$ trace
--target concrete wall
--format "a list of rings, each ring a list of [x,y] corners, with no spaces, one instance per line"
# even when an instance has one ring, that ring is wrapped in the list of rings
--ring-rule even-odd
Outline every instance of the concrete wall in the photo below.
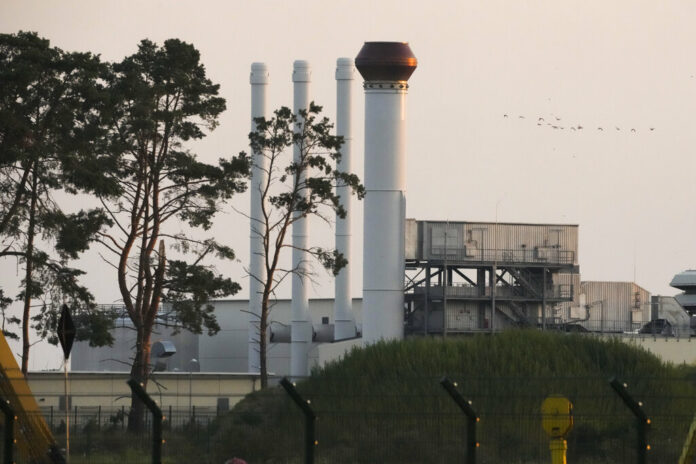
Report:
[[[617,335],[606,334],[604,335],[597,334],[592,336],[608,338],[613,337],[618,337],[627,344],[642,348],[657,356],[663,361],[678,364],[696,365],[696,338],[685,337],[671,337],[643,335],[615,334]]]
[[[310,366],[315,367],[322,367],[328,363],[339,360],[352,350],[362,346],[362,341],[359,337],[355,339],[345,340],[336,343],[316,344],[314,346],[310,352]]]
[[[170,407],[183,409],[193,406],[204,408],[217,408],[219,398],[228,398],[230,408],[247,394],[259,388],[260,382],[257,375],[221,373],[198,373],[168,372],[153,374],[153,380],[148,382],[147,391],[159,404],[163,409]],[[110,372],[72,372],[69,376],[71,406],[112,408],[129,407],[131,391],[126,382],[130,376],[126,373]],[[64,395],[64,372],[30,372],[27,377],[31,389],[41,409],[51,408],[60,409],[61,399]]]

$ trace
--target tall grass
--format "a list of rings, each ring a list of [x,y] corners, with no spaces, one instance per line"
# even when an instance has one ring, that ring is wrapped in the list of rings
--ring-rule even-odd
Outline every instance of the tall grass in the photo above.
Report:
[[[635,459],[635,429],[632,417],[607,384],[608,377],[616,375],[628,382],[630,392],[645,403],[646,412],[653,417],[652,443],[655,462],[675,461],[696,407],[696,390],[691,369],[669,366],[647,352],[614,340],[600,340],[592,337],[532,331],[511,331],[500,334],[442,339],[414,338],[398,342],[378,343],[365,349],[354,349],[345,358],[314,371],[310,377],[297,385],[299,392],[309,399],[318,416],[318,458],[333,462],[463,462],[466,425],[460,412],[438,384],[443,375],[458,382],[460,392],[471,401],[481,418],[479,426],[479,462],[508,462],[531,463],[548,461],[548,440],[541,429],[540,404],[547,395],[562,394],[574,404],[575,428],[568,437],[569,455],[576,462],[629,462]],[[214,447],[221,456],[240,455],[254,462],[301,462],[303,419],[279,388],[253,393],[215,425]]]

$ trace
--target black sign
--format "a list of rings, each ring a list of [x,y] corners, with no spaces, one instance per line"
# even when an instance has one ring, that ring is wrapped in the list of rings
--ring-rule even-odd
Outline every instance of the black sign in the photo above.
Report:
[[[68,360],[76,333],[76,331],[68,306],[64,304],[62,308],[61,315],[58,324],[57,332],[60,343],[64,353],[64,358]]]

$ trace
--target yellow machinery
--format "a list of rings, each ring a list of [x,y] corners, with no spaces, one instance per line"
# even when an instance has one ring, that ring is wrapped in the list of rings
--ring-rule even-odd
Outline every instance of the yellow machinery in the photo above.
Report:
[[[561,396],[549,396],[543,402],[541,407],[542,417],[542,427],[549,437],[550,441],[551,460],[552,464],[566,464],[566,457],[567,443],[565,438],[571,430],[573,426],[572,405],[570,401],[566,398]]]
[[[62,456],[58,453],[55,440],[42,414],[25,378],[20,369],[2,332],[0,332],[0,396],[8,402],[15,414],[15,456],[20,457],[23,461],[35,464],[53,464],[63,462]]]
[[[696,457],[696,416],[695,416],[688,431],[686,440],[681,453],[678,463],[681,464],[686,464],[694,462],[694,457]]]

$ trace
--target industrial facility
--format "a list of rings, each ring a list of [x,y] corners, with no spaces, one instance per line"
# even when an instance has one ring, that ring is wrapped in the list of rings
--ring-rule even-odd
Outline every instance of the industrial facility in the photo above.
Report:
[[[408,81],[418,63],[407,42],[366,42],[355,59],[338,58],[336,70],[336,134],[345,137],[339,168],[350,172],[353,160],[352,131],[352,88],[357,72],[362,76],[365,99],[364,183],[365,187],[362,263],[363,269],[362,298],[351,299],[350,267],[344,268],[335,279],[335,300],[311,300],[306,272],[292,274],[292,299],[276,301],[270,325],[268,359],[271,374],[305,377],[312,367],[337,358],[353,347],[408,336],[448,335],[493,332],[515,327],[529,327],[552,330],[626,334],[638,333],[646,323],[661,317],[690,337],[690,316],[696,309],[696,270],[677,275],[671,285],[686,292],[675,299],[654,296],[634,283],[581,281],[578,244],[579,226],[570,224],[530,224],[406,219],[406,133]],[[164,329],[153,335],[153,342],[165,342],[161,357],[153,361],[161,372],[259,372],[260,294],[264,271],[259,188],[268,170],[258,153],[251,153],[254,161],[250,189],[250,242],[249,273],[260,278],[250,278],[248,300],[215,301],[215,314],[222,329],[216,336],[174,333]],[[132,334],[125,320],[115,335],[115,347],[94,349],[78,342],[73,352],[72,369],[78,371],[128,370]],[[266,63],[251,64],[251,119],[268,116],[266,94],[271,81]],[[335,247],[353,264],[360,252],[351,248],[351,206],[348,191],[339,191],[347,216],[336,218]],[[309,63],[298,59],[293,66],[294,110],[297,114],[310,103],[312,70]],[[308,222],[301,218],[292,227],[292,268],[303,270],[309,258],[304,250],[311,243]]]

